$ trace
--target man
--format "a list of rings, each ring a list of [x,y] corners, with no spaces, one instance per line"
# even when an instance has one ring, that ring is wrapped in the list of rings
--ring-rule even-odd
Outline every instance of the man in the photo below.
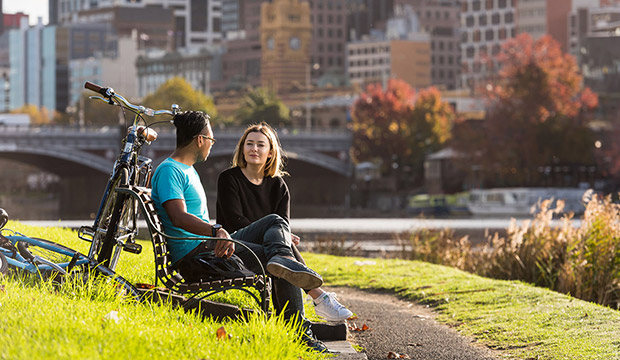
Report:
[[[208,241],[208,237],[230,238],[241,241],[253,250],[259,257],[269,273],[274,276],[273,291],[273,302],[277,312],[284,312],[285,318],[291,321],[297,320],[304,323],[302,338],[313,349],[319,351],[327,351],[323,344],[314,338],[308,322],[304,317],[303,299],[301,288],[316,288],[322,284],[322,277],[294,259],[291,247],[292,242],[288,223],[278,215],[269,215],[231,234],[217,224],[209,224],[206,194],[194,165],[207,159],[215,140],[207,115],[201,112],[190,111],[175,115],[174,122],[177,133],[176,148],[172,155],[161,163],[155,171],[152,181],[152,196],[166,233],[174,236],[185,237],[205,236],[205,241],[167,239],[172,262],[182,275],[193,276],[201,271],[201,255],[212,250],[217,257],[229,257],[236,253],[252,271],[258,272],[259,266],[247,250],[242,247],[236,250],[233,242],[219,241]]]

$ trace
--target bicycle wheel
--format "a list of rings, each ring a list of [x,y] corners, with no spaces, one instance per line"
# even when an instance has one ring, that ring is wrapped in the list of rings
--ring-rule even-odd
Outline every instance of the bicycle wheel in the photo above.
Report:
[[[17,242],[17,248],[21,256],[29,260],[35,260],[35,256],[39,260],[36,265],[46,265],[39,267],[40,274],[45,278],[51,275],[59,274],[64,275],[69,269],[75,256],[78,252],[68,247],[45,239],[37,238],[30,238],[33,242],[22,240]],[[81,258],[86,258],[83,254]]]
[[[41,245],[25,241],[18,241],[17,246],[18,250],[23,257],[27,259],[32,259],[36,256],[57,264],[70,262],[74,255],[77,251],[65,246],[45,239],[37,238],[31,238],[43,244]]]
[[[113,182],[100,217],[95,237],[93,239],[96,250],[96,258],[97,262],[105,266],[109,266],[112,252],[118,238],[131,234],[135,230],[130,225],[131,216],[135,207],[132,200],[128,195],[118,194],[114,189],[119,186],[128,184],[129,178],[129,174],[128,169],[122,168],[117,177]]]
[[[126,168],[119,168],[113,179],[110,180],[107,191],[103,200],[102,201],[102,205],[94,225],[94,232],[91,246],[89,252],[89,258],[96,258],[101,250],[102,245],[106,236],[118,194],[114,191],[117,187],[128,184],[128,172]]]
[[[4,254],[0,253],[0,274],[5,275],[8,271],[8,263],[6,257],[5,258]]]
[[[103,277],[111,281],[113,284],[119,291],[120,295],[129,297],[137,301],[141,301],[142,297],[141,293],[137,289],[133,284],[107,267],[101,264],[98,264],[90,268],[99,278]]]

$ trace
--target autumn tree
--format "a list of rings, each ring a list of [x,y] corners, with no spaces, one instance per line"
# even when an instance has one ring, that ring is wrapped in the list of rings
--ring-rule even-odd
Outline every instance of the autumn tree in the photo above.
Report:
[[[36,105],[28,104],[14,110],[10,113],[19,114],[25,114],[29,115],[31,123],[35,125],[41,125],[50,123],[52,115],[48,109],[44,107],[39,108]]]
[[[442,101],[439,91],[433,88],[421,91],[416,95],[415,90],[404,81],[391,78],[385,91],[380,84],[370,84],[355,103],[352,111],[353,145],[351,153],[356,162],[368,161],[380,164],[383,174],[397,176],[402,183],[404,174],[408,173],[420,182],[422,178],[423,161],[426,155],[439,149],[450,137],[450,128],[454,115],[450,106]]]
[[[144,105],[154,109],[171,109],[171,104],[176,104],[180,106],[182,110],[204,111],[211,116],[212,122],[217,116],[217,111],[212,98],[197,90],[194,90],[190,84],[184,79],[180,77],[174,77],[163,84],[153,93],[143,99]]]
[[[541,170],[546,166],[557,164],[583,164],[592,163],[594,146],[591,132],[588,126],[588,112],[598,105],[597,96],[587,88],[582,88],[582,77],[579,73],[575,58],[562,52],[558,43],[547,35],[534,41],[529,34],[523,34],[506,42],[497,58],[501,68],[497,76],[488,80],[483,91],[488,106],[483,128],[484,136],[477,135],[476,144],[470,139],[459,139],[459,148],[468,150],[471,155],[475,155],[487,178],[487,186],[508,185],[514,186],[535,185],[541,181]]]
[[[264,121],[274,126],[290,125],[290,117],[288,108],[277,96],[274,91],[261,87],[249,90],[240,100],[239,106],[235,113],[236,122],[243,125],[247,125],[257,123]]]

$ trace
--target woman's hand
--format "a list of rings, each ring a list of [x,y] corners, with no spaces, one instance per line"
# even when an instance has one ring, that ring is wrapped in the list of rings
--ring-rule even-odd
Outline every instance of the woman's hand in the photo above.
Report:
[[[224,241],[218,240],[220,241],[216,241],[214,252],[217,257],[223,257],[230,258],[233,254],[235,250],[235,246],[234,242]],[[223,238],[232,239],[228,233],[225,229],[221,228],[217,230],[216,236],[219,238]]]
[[[291,238],[292,242],[295,246],[299,245],[300,241],[300,237],[292,233],[291,234]]]

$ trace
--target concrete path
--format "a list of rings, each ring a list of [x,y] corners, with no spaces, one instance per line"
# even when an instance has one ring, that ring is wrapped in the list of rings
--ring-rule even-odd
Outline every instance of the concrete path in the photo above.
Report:
[[[410,359],[441,360],[492,360],[500,358],[500,354],[476,343],[474,340],[463,336],[447,326],[440,324],[434,320],[435,315],[429,308],[410,302],[397,299],[396,296],[364,291],[348,288],[333,288],[328,291],[334,291],[342,302],[359,317],[355,320],[349,321],[349,325],[354,324],[361,329],[365,323],[371,329],[364,331],[349,331],[349,341],[353,344],[361,347],[369,360],[388,358],[390,352],[409,356]],[[345,354],[337,359],[361,358]]]

